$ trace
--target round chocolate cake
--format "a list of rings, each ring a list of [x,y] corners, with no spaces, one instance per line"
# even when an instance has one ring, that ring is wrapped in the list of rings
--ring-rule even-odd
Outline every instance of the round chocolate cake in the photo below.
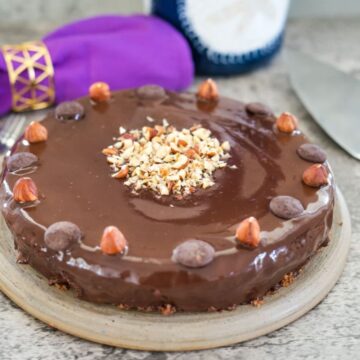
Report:
[[[90,97],[61,104],[40,123],[32,122],[5,161],[2,179],[2,213],[13,235],[20,262],[29,264],[49,279],[50,283],[72,287],[79,297],[92,302],[116,304],[120,307],[167,313],[177,311],[213,311],[233,308],[237,305],[251,302],[258,304],[266,293],[289,283],[303,266],[326,242],[331,225],[334,200],[334,183],[325,152],[317,146],[309,143],[299,130],[297,118],[287,112],[276,117],[267,106],[257,103],[244,103],[218,96],[216,84],[209,79],[201,85],[197,94],[169,92],[155,85],[113,93],[102,83],[91,86]]]

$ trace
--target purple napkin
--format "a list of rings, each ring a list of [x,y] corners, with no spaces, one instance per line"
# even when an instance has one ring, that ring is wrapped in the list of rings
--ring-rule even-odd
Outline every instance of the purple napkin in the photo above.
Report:
[[[76,98],[87,94],[90,85],[97,81],[103,81],[108,83],[112,90],[135,87],[147,84],[157,84],[171,90],[181,90],[190,85],[193,79],[193,64],[190,49],[185,39],[169,24],[155,17],[149,16],[103,16],[83,20],[67,25],[47,35],[43,40],[50,53],[55,73],[56,103]],[[11,110],[11,91],[5,61],[0,51],[0,115]]]

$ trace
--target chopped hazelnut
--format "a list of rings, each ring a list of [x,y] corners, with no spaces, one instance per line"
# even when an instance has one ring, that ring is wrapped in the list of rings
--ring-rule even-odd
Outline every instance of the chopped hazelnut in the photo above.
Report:
[[[136,193],[142,189],[149,189],[162,196],[173,194],[179,199],[194,192],[199,188],[205,189],[214,185],[214,180],[212,174],[215,170],[227,166],[226,161],[230,156],[228,152],[231,148],[227,141],[221,144],[213,135],[210,130],[204,128],[200,125],[196,125],[188,129],[177,130],[174,126],[170,126],[168,120],[162,119],[162,125],[146,126],[142,128],[128,131],[120,127],[120,137],[114,139],[114,144],[103,150],[113,172],[112,178],[125,179],[124,184],[132,188],[132,192]]]

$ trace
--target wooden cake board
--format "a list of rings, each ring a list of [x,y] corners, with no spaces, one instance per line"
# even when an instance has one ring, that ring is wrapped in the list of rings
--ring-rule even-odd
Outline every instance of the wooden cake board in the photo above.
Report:
[[[328,293],[336,283],[343,270],[350,245],[351,232],[350,217],[342,194],[338,190],[334,212],[334,222],[328,246],[321,249],[304,268],[293,284],[286,288],[282,288],[273,295],[266,296],[264,304],[259,308],[249,305],[239,306],[236,310],[217,313],[181,313],[170,316],[132,311],[123,311],[113,306],[96,305],[76,299],[70,291],[64,291],[49,286],[47,280],[27,265],[17,265],[12,238],[2,218],[0,225],[0,290],[28,313],[52,327],[81,338],[103,344],[126,348],[141,350],[170,351],[181,351],[213,348],[245,341],[269,333],[286,325],[299,318],[318,304]]]

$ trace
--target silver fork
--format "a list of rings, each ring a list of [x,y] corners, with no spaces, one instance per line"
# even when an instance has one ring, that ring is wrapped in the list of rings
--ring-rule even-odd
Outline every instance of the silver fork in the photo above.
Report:
[[[13,146],[15,142],[22,132],[27,122],[26,117],[23,115],[12,114],[1,120],[0,121],[0,125],[3,121],[2,127],[0,129],[0,154],[3,154],[9,150]]]

